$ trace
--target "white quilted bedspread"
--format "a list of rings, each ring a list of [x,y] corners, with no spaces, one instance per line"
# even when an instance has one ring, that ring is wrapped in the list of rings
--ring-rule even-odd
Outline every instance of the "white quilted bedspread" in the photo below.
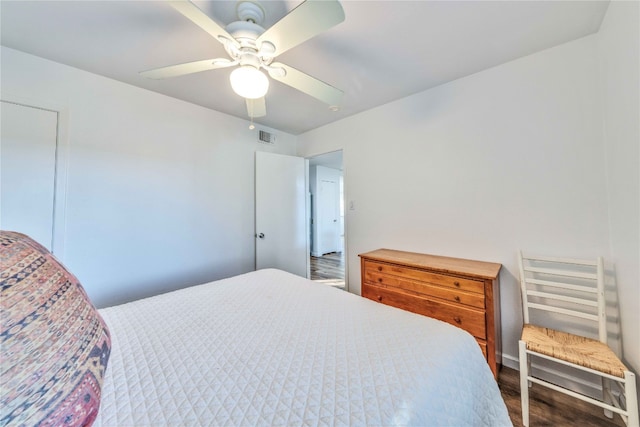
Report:
[[[464,331],[439,321],[390,307],[271,268],[115,307],[100,310],[111,331],[112,349],[102,393],[102,402],[95,426],[169,426],[340,425],[499,426],[511,424],[498,388],[475,340]]]

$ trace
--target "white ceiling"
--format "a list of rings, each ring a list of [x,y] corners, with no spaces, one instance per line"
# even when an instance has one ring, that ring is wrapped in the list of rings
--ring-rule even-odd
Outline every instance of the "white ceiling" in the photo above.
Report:
[[[255,122],[294,134],[299,134],[345,117],[559,44],[597,32],[608,6],[608,1],[368,1],[346,0],[342,2],[346,17],[344,22],[279,56],[277,61],[285,63],[343,90],[345,95],[339,112],[331,112],[326,105],[274,80],[266,97],[268,115]],[[242,118],[247,118],[245,101],[232,92],[228,79],[230,69],[221,69],[165,80],[150,80],[137,75],[140,71],[163,66],[209,58],[227,57],[222,45],[168,5],[159,1],[23,1],[1,0],[0,4],[2,45],[29,53]],[[226,24],[235,20],[235,1],[196,1],[196,4],[218,22]],[[296,6],[298,1],[271,0],[262,2],[267,14],[263,27],[268,28]]]

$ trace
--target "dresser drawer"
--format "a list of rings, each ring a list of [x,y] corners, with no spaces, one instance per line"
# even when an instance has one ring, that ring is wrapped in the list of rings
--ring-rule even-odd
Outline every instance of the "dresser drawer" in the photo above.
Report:
[[[381,263],[368,260],[364,260],[364,268],[365,274],[369,271],[388,274],[410,279],[415,279],[433,284],[466,291],[483,294],[484,292],[484,284],[482,281],[463,278],[415,269],[397,265]]]
[[[478,343],[480,347],[485,358],[486,360],[487,358],[487,346],[486,342],[478,340],[476,340]]]
[[[485,298],[484,294],[467,292],[454,288],[439,286],[426,282],[407,279],[400,276],[393,276],[378,272],[377,269],[366,269],[364,280],[370,284],[374,284],[383,287],[391,287],[439,298],[450,302],[463,304],[481,309],[485,309]]]
[[[385,304],[441,320],[466,330],[477,338],[486,339],[485,315],[484,311],[469,308],[465,308],[460,305],[456,305],[435,301],[426,297],[398,292],[385,288],[370,285],[365,283],[362,287],[362,296]]]

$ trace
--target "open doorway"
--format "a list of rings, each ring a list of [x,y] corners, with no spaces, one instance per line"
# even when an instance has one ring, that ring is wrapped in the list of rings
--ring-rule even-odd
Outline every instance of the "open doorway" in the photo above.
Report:
[[[340,150],[309,158],[309,184],[310,204],[311,208],[309,213],[310,237],[310,279],[346,290],[345,269],[344,194],[343,165],[343,154]]]

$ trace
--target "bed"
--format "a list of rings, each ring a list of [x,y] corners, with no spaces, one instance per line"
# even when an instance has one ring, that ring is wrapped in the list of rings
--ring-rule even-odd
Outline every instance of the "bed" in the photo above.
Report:
[[[92,409],[70,419],[98,426],[306,425],[376,425],[492,426],[511,425],[505,405],[493,376],[474,338],[464,331],[442,322],[374,302],[349,293],[274,269],[265,269],[125,304],[94,311],[105,330],[87,352],[94,376],[101,386],[95,396]],[[59,418],[61,413],[56,407],[72,408],[63,398],[63,403],[50,404],[48,410]],[[14,407],[7,399],[7,381],[3,381],[3,402]],[[3,354],[3,375],[7,372]]]

